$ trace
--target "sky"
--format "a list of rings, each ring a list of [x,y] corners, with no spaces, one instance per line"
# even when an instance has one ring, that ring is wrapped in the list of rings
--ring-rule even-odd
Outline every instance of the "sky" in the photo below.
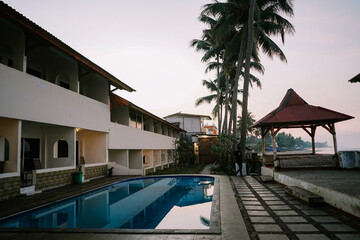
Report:
[[[134,88],[136,92],[117,91],[116,93],[158,116],[163,117],[180,111],[186,113],[210,115],[214,104],[195,107],[195,99],[211,94],[201,84],[202,79],[212,79],[214,75],[204,73],[206,65],[200,61],[203,54],[195,51],[189,44],[192,39],[200,39],[205,26],[198,19],[203,5],[213,1],[207,0],[137,0],[133,1],[123,0],[31,0],[5,0],[6,3],[89,59],[109,72],[125,83]],[[350,115],[356,118],[335,124],[337,135],[337,141],[340,148],[360,148],[360,83],[348,83],[349,79],[360,73],[360,0],[294,0],[294,17],[286,17],[295,27],[295,34],[286,36],[284,46],[279,39],[274,38],[285,54],[289,62],[283,63],[279,60],[262,56],[261,61],[265,68],[265,75],[254,74],[261,79],[262,89],[250,89],[249,108],[257,121],[278,106],[288,89],[293,88],[308,104],[324,107]],[[318,127],[315,140],[319,142],[327,142],[332,146],[332,136],[325,130]],[[303,131],[285,131],[309,141],[310,137]]]

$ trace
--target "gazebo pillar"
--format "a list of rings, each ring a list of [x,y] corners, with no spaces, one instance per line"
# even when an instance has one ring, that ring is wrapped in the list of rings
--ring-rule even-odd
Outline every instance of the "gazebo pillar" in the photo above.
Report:
[[[275,160],[277,156],[277,152],[276,145],[275,135],[274,126],[271,126],[271,134],[273,149],[273,159]]]
[[[312,153],[314,156],[315,152],[315,136],[316,126],[312,126],[311,128],[311,132],[312,146]]]
[[[338,150],[337,145],[336,133],[335,128],[335,123],[330,123],[326,126],[327,125],[323,125],[321,126],[327,130],[327,131],[333,135],[333,139],[334,149],[335,154],[337,154]]]
[[[261,134],[262,148],[262,156],[266,155],[265,154],[265,138],[266,132],[262,126],[261,129]]]
[[[337,146],[337,141],[336,136],[335,125],[334,123],[329,125],[331,130],[331,132],[333,136],[333,141],[335,154],[337,154],[338,151]]]

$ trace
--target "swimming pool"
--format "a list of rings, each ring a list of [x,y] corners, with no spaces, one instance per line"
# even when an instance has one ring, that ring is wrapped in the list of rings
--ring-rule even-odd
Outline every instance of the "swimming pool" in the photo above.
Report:
[[[20,215],[5,219],[0,222],[0,227],[5,228],[45,228],[86,229],[209,229],[211,224],[212,201],[214,194],[214,177],[190,176],[172,177],[148,177],[125,181],[85,194],[36,210],[26,212]]]

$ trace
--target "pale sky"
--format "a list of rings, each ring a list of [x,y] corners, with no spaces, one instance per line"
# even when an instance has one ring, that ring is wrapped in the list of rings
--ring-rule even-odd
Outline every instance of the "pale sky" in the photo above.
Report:
[[[117,94],[160,117],[181,111],[187,113],[211,115],[212,104],[195,107],[196,98],[210,94],[201,84],[201,79],[211,79],[213,75],[204,73],[205,65],[200,62],[202,55],[188,45],[193,38],[200,38],[205,26],[197,20],[202,6],[211,0],[125,0],[5,0],[6,3],[127,84],[138,91],[131,93],[117,90]],[[294,17],[289,19],[296,29],[294,36],[286,36],[285,45],[279,44],[287,57],[288,63],[282,63],[277,59],[271,60],[264,56],[261,61],[265,68],[265,75],[256,74],[261,80],[263,89],[250,89],[249,109],[257,120],[277,107],[288,89],[292,88],[306,101],[312,105],[320,106],[344,113],[356,118],[336,124],[339,147],[360,148],[360,83],[351,84],[346,81],[360,73],[360,0],[294,0]],[[318,127],[316,141],[326,141],[332,146],[332,136]],[[291,132],[305,140],[311,140],[304,131]]]

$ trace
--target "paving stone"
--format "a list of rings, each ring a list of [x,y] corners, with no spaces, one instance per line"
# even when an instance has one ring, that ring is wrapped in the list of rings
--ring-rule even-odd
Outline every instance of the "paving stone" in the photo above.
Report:
[[[281,220],[286,223],[303,223],[308,221],[302,217],[298,216],[291,216],[289,217],[280,217]]]
[[[278,210],[273,212],[275,213],[275,214],[279,216],[291,216],[298,215],[295,211],[291,210]]]
[[[274,224],[254,224],[255,231],[260,232],[282,232],[281,228],[278,225]]]
[[[254,223],[275,223],[274,219],[271,217],[250,217],[251,221]]]
[[[256,197],[252,194],[245,194],[239,193],[239,196],[242,197]]]
[[[259,196],[264,197],[275,197],[275,195],[271,193],[267,194],[269,193],[266,193],[262,194],[264,193],[259,193]]]
[[[272,194],[270,191],[266,190],[256,190],[257,193],[262,194]]]
[[[266,201],[264,202],[268,205],[277,205],[286,204],[282,201]]]
[[[248,215],[253,216],[267,216],[270,214],[266,211],[256,211],[251,210],[247,211]]]
[[[245,205],[245,208],[248,210],[265,210],[263,206],[251,205]]]
[[[288,240],[288,237],[284,234],[260,234],[258,235],[259,239],[260,240]]]
[[[273,210],[290,210],[291,208],[289,206],[285,205],[270,205],[269,207]]]
[[[320,231],[311,224],[288,224],[287,226],[289,227],[291,231],[298,232],[313,232]]]
[[[316,210],[311,209],[307,210],[302,210],[303,213],[310,216],[322,216],[327,215],[327,213],[323,211],[319,210]]]
[[[326,240],[330,239],[323,234],[296,234],[296,235],[299,239],[300,240]]]
[[[244,201],[257,201],[257,198],[253,197],[255,198],[249,197],[241,197],[241,200]]]
[[[265,201],[279,201],[280,199],[276,197],[263,197],[261,198]]]
[[[342,240],[359,240],[360,238],[360,234],[336,234],[336,236]]]
[[[261,203],[257,201],[243,201],[243,204],[246,205],[261,205]]]
[[[330,216],[312,216],[314,217],[310,217],[316,222],[323,223],[336,223],[340,222],[339,220],[334,217]]]
[[[168,240],[193,240],[195,236],[193,235],[178,234],[174,235],[173,234],[169,234],[167,238],[165,239]],[[119,240],[121,239],[120,237]]]
[[[347,225],[343,224],[321,224],[323,227],[331,232],[339,232],[337,231],[346,232],[355,232],[356,230]]]
[[[293,205],[297,208],[303,210],[311,210],[315,209],[307,205],[301,204],[303,205]]]
[[[293,198],[288,196],[284,196],[283,198],[288,201],[294,200],[293,199]]]
[[[222,239],[221,235],[194,235],[194,240],[220,240]]]
[[[303,204],[302,202],[294,200],[292,200],[288,201],[288,202],[294,205],[298,205]]]

